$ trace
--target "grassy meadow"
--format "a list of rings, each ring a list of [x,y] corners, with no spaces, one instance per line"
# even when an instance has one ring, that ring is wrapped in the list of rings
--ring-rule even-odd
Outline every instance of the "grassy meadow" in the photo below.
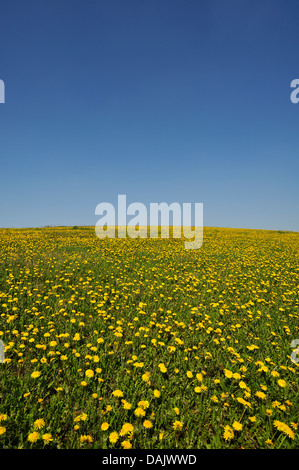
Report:
[[[93,227],[50,227],[31,229],[0,229],[0,338],[5,344],[5,362],[0,364],[0,448],[55,448],[166,449],[299,448],[299,412],[298,387],[299,363],[291,359],[291,342],[299,337],[299,233],[240,229],[204,228],[203,246],[197,250],[185,250],[183,239],[97,239]]]

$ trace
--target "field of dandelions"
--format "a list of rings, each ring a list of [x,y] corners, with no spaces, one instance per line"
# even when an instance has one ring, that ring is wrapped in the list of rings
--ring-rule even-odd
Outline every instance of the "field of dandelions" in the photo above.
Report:
[[[5,346],[5,360],[0,365],[0,449],[37,448],[168,449],[299,448],[299,403],[298,396],[299,354],[290,346],[293,340],[299,339],[299,233],[237,229],[204,228],[203,246],[197,250],[185,250],[183,239],[98,239],[92,227],[50,227],[38,229],[0,229],[0,338]]]

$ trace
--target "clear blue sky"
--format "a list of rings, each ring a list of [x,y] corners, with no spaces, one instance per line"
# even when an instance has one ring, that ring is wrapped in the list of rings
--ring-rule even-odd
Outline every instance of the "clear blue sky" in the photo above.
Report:
[[[299,231],[299,105],[291,102],[291,81],[299,77],[299,2],[295,0],[56,0],[0,0],[0,77],[5,83],[5,103],[0,105],[0,148],[1,170],[0,199],[0,227],[23,227],[53,225],[94,225],[99,217],[95,215],[95,206],[101,202],[117,203],[117,194],[127,194],[128,204],[137,201],[147,205],[151,202],[202,202],[204,206],[204,226],[215,226]]]

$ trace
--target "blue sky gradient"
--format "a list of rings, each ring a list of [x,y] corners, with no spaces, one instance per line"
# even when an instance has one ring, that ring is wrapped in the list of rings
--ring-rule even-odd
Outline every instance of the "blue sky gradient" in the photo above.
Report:
[[[0,157],[1,161],[0,210],[0,227],[31,227],[49,225],[96,225],[95,207],[101,202],[117,203],[117,194],[126,194],[128,203],[137,201],[147,205],[151,202],[202,202],[204,206],[204,226],[299,231],[299,187],[298,183],[299,157],[299,105],[291,102],[291,81],[299,77],[298,49],[299,41],[299,4],[297,0],[179,0],[124,1],[74,0],[0,0],[0,77],[5,83],[5,103],[0,105]]]

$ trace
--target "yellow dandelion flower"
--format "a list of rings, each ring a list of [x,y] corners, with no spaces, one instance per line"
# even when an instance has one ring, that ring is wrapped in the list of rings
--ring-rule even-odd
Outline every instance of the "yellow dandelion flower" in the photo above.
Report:
[[[144,382],[148,382],[150,377],[150,373],[148,372],[147,372],[142,375],[142,379]]]
[[[123,406],[124,409],[129,410],[133,407],[132,406],[131,403],[127,402],[126,400],[122,400]]]
[[[132,432],[133,432],[134,428],[134,426],[130,423],[125,423],[125,425],[124,423],[120,432],[120,436],[123,436]]]
[[[32,443],[36,442],[40,437],[40,434],[39,433],[35,431],[35,432],[30,433],[28,436],[27,440]]]
[[[53,440],[51,433],[46,433],[42,435],[42,438],[46,444]]]
[[[94,373],[93,370],[89,369],[85,371],[85,376],[89,378],[90,378],[94,377]]]
[[[251,404],[247,401],[240,397],[239,398],[238,396],[237,401],[245,406],[249,406],[247,407],[251,408]]]
[[[88,415],[85,413],[81,413],[79,416],[80,420],[85,421],[88,419]]]
[[[138,407],[140,407],[144,409],[147,409],[149,406],[149,402],[145,400],[142,400],[138,402]]]
[[[163,363],[160,363],[159,366],[160,370],[162,373],[166,373],[167,371],[167,369]]]
[[[183,423],[181,421],[177,421],[177,420],[173,422],[173,428],[175,431],[177,430],[181,431],[179,430],[182,430],[183,426]]]
[[[238,373],[233,373],[233,378],[239,380],[241,377],[242,376]]]
[[[279,377],[280,376],[279,372],[278,372],[275,370],[274,369],[271,373],[272,376],[275,377]]]
[[[139,407],[135,409],[134,413],[137,417],[141,417],[145,416],[146,413],[143,408]]]
[[[34,371],[31,375],[32,378],[36,378],[40,377],[41,373],[38,371]]]
[[[93,441],[93,440],[92,436],[88,435],[81,435],[80,438],[80,442],[82,443],[88,441],[86,442],[92,443]]]
[[[243,426],[240,422],[236,421],[234,421],[232,425],[233,429],[237,431],[238,431],[242,430]]]
[[[34,428],[37,429],[41,429],[45,426],[45,422],[44,419],[37,419],[34,423]]]
[[[119,438],[119,436],[117,432],[113,432],[111,433],[110,433],[109,437],[109,441],[112,443],[116,443]]]
[[[277,420],[275,420],[274,423],[274,425],[278,430],[283,432],[288,435],[291,439],[293,439],[295,438],[295,434],[294,433],[288,425],[284,423]]]
[[[143,426],[147,429],[149,429],[153,427],[153,425],[151,421],[150,420],[146,420],[143,422]]]
[[[277,382],[278,385],[283,388],[286,387],[287,384],[285,380],[281,379],[280,378]]]
[[[131,449],[132,447],[132,445],[130,441],[126,440],[125,440],[121,442],[121,446],[125,449]]]
[[[234,438],[234,432],[232,428],[228,425],[227,425],[224,427],[224,431],[223,436],[225,440],[230,440]]]
[[[258,391],[257,391],[255,395],[259,398],[264,399],[265,399],[266,396],[264,392]]]
[[[233,374],[233,372],[227,369],[224,369],[225,376],[228,378],[232,378]]]

